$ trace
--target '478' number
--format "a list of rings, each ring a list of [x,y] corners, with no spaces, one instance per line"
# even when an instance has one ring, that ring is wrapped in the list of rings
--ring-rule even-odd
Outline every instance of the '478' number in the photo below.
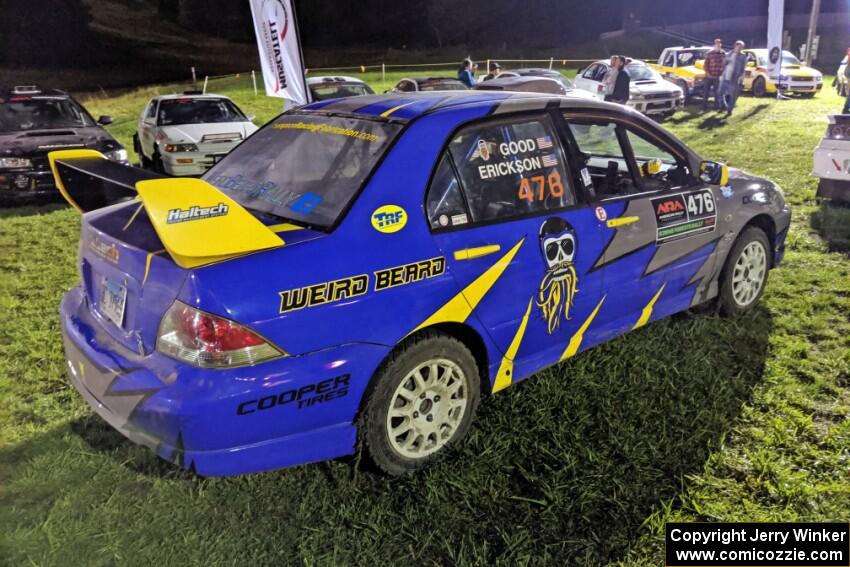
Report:
[[[706,191],[706,192],[693,193],[686,196],[687,208],[689,214],[692,218],[707,215],[713,214],[715,210],[715,204],[713,196],[711,193]]]
[[[527,178],[523,178],[518,190],[518,198],[521,200],[527,200],[530,204],[536,201],[542,201],[549,196],[556,198],[561,198],[564,194],[564,187],[559,172],[554,171],[547,176],[541,175],[537,175]]]

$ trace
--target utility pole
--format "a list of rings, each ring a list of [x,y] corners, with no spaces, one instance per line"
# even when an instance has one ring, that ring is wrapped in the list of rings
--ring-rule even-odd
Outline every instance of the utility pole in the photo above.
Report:
[[[805,58],[805,64],[809,67],[812,63],[812,49],[815,37],[821,2],[820,0],[813,0],[806,43]]]

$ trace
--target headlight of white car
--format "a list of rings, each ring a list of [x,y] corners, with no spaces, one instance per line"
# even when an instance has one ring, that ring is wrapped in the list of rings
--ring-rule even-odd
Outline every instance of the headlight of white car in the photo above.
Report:
[[[109,159],[113,161],[128,161],[128,154],[126,150],[122,148],[117,150],[108,151],[103,154]]]
[[[0,160],[0,168],[27,168],[32,166],[31,160],[26,158],[8,157],[2,157]]]
[[[165,151],[170,153],[183,152],[194,152],[198,151],[197,145],[193,143],[177,143],[173,144],[169,143],[164,146]]]

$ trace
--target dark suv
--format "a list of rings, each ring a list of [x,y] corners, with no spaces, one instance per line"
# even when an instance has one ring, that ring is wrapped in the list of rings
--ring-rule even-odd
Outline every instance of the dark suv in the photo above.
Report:
[[[48,163],[47,154],[53,150],[82,148],[98,150],[112,160],[129,165],[126,149],[100,126],[113,122],[109,116],[101,116],[97,121],[75,100],[68,93],[53,89],[40,89],[34,86],[19,86],[11,88],[0,87],[0,204],[14,204],[37,197],[44,198],[57,194],[53,177]]]

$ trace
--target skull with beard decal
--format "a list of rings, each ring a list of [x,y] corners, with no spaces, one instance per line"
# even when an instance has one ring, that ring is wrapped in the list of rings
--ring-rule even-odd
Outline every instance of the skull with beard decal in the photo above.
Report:
[[[550,217],[541,226],[539,234],[539,243],[546,270],[537,295],[536,304],[541,310],[547,325],[548,334],[554,333],[559,327],[562,314],[566,320],[570,320],[570,310],[573,305],[575,294],[579,291],[577,287],[578,280],[574,265],[577,243],[576,233],[568,222],[558,217]]]

